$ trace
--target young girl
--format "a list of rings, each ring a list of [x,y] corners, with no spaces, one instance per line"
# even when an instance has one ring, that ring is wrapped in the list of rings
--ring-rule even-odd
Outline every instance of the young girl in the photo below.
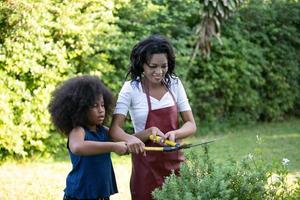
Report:
[[[68,141],[67,146],[72,164],[72,169],[68,175],[66,181],[64,200],[86,199],[105,200],[111,195],[118,192],[110,154],[110,152],[115,152],[118,154],[122,154],[126,153],[127,149],[125,142],[111,142],[108,133],[108,129],[103,124],[110,109],[112,104],[112,96],[110,92],[96,76],[90,76],[89,75],[72,78],[66,81],[52,93],[52,99],[49,105],[49,109],[54,126],[68,137]]]
[[[175,76],[174,72],[175,66],[175,57],[172,45],[166,38],[158,35],[153,35],[136,44],[131,52],[129,74],[131,77],[131,81],[126,81],[120,91],[113,117],[110,134],[115,137],[121,137],[120,134],[124,133],[123,126],[127,113],[130,114],[135,131],[134,135],[141,140],[148,146],[158,146],[148,139],[150,135],[158,135],[163,138],[175,141],[185,138],[196,132],[196,126],[190,105],[184,88],[179,78]],[[165,177],[169,175],[173,171],[178,174],[180,164],[184,159],[182,152],[147,152],[146,156],[139,154],[132,154],[131,192],[132,200],[152,200],[151,192],[156,188],[162,186]],[[139,148],[129,148],[130,152],[138,153]],[[179,124],[179,116],[181,116],[182,124]]]

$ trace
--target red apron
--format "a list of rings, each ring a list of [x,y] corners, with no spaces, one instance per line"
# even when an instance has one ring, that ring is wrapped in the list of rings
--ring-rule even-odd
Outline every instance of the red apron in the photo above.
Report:
[[[171,174],[172,170],[177,174],[179,173],[180,163],[185,160],[183,154],[180,150],[175,152],[147,152],[146,157],[141,154],[132,154],[132,173],[130,183],[131,194],[132,200],[152,200],[151,192],[156,188],[162,186],[165,177]],[[154,110],[151,109],[151,104],[148,90],[146,93],[149,111],[145,127],[145,129],[152,127],[157,127],[164,133],[173,130],[178,129],[179,125],[178,121],[178,117],[177,106],[173,94],[168,90],[172,96],[175,105],[168,107],[160,109]],[[161,146],[148,140],[145,144],[147,146]]]

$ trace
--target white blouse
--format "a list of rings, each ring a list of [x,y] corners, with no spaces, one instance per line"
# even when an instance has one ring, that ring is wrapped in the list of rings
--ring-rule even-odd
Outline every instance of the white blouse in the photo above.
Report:
[[[148,107],[146,94],[143,92],[142,87],[140,82],[136,82],[126,81],[123,86],[119,94],[115,109],[114,114],[121,114],[126,116],[129,111],[135,132],[138,132],[144,130],[148,114]],[[171,77],[171,83],[170,90],[174,96],[177,106],[179,112],[187,111],[191,110],[187,97],[186,93],[183,86],[181,82],[178,78],[172,79]],[[150,96],[151,109],[154,110],[175,105],[173,99],[169,91],[159,100]]]

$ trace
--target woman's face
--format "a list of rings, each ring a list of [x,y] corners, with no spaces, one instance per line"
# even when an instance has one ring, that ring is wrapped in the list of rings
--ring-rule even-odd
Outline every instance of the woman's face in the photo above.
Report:
[[[161,84],[161,83],[165,76],[168,70],[168,62],[167,55],[162,53],[158,53],[160,54],[153,54],[149,62],[150,63],[145,63],[143,64],[144,74],[145,78],[149,81],[150,84]]]
[[[92,105],[89,109],[87,115],[89,125],[88,123],[89,128],[96,127],[96,125],[101,125],[103,122],[105,118],[105,113],[104,100],[102,94],[97,100],[94,105]]]

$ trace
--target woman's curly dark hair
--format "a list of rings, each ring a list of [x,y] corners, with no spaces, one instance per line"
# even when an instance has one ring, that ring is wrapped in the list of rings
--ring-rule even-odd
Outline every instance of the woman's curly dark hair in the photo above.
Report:
[[[131,52],[130,59],[130,67],[127,74],[126,79],[130,74],[131,76],[132,81],[137,81],[141,80],[141,76],[144,70],[143,69],[143,65],[144,63],[149,64],[150,61],[153,54],[161,53],[165,53],[167,55],[168,65],[168,70],[164,79],[164,80],[168,87],[169,87],[170,83],[170,77],[171,79],[175,75],[174,71],[175,65],[175,56],[173,48],[171,44],[167,39],[162,36],[158,35],[152,35],[147,38],[141,41],[134,46]]]
[[[79,126],[85,127],[87,123],[87,113],[89,108],[95,103],[98,98],[102,95],[104,100],[104,105],[106,112],[106,116],[111,113],[112,110],[113,98],[111,93],[97,76],[84,75],[69,79],[61,84],[52,94],[52,98],[48,106],[48,109],[51,115],[51,119],[56,128],[60,131],[66,135],[68,135],[73,128]],[[107,117],[104,118],[107,119]]]

